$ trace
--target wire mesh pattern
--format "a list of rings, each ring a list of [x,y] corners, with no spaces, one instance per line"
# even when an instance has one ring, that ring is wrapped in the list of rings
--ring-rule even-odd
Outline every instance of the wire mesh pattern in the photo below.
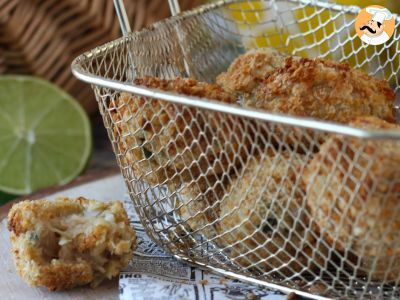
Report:
[[[219,102],[145,88],[132,84],[133,79],[148,76],[165,78],[190,77],[210,83],[239,55],[248,49],[269,46],[295,55],[328,58],[345,61],[378,77],[386,78],[397,93],[400,87],[400,33],[398,16],[394,36],[387,45],[375,47],[362,45],[354,30],[354,20],[359,8],[321,3],[307,4],[300,0],[272,0],[268,1],[227,1],[210,5],[158,23],[152,27],[100,47],[82,55],[74,61],[73,70],[78,77],[92,84],[118,162],[139,216],[150,237],[165,249],[180,258],[232,275],[237,274],[248,280],[295,290],[317,296],[372,299],[400,297],[400,176],[399,159],[400,136],[396,131],[377,132],[271,114],[239,107],[240,103]]]

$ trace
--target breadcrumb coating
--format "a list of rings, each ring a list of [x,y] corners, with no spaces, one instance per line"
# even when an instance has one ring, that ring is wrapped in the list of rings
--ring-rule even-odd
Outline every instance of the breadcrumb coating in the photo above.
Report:
[[[285,59],[284,66],[269,74],[253,91],[251,95],[245,100],[244,105],[248,107],[259,108],[272,112],[332,121],[340,123],[347,123],[357,117],[364,116],[374,116],[390,122],[395,121],[393,106],[395,99],[395,93],[390,87],[387,81],[378,79],[368,75],[360,70],[352,69],[349,64],[320,59],[297,58],[289,57]]]
[[[287,55],[272,48],[260,48],[256,49],[252,49],[237,57],[231,64],[227,71],[220,74],[217,78],[217,84],[221,85],[223,88],[231,92],[240,93],[249,93],[262,81],[278,68],[283,67]]]
[[[153,185],[162,184],[172,181],[178,184],[196,179],[198,175],[205,172],[209,166],[217,173],[225,172],[229,165],[233,164],[237,153],[243,150],[245,146],[243,125],[238,119],[221,113],[204,111],[193,107],[178,105],[157,99],[150,99],[123,93],[115,105],[110,107],[111,108],[115,134],[118,138],[118,144],[120,151],[124,156],[123,163],[132,166],[137,177],[146,181]],[[169,80],[150,77],[135,80],[135,84],[196,97],[212,99],[226,103],[235,103],[237,99],[217,85],[199,82],[193,79],[176,78]]]
[[[128,218],[121,202],[115,202],[105,203],[83,198],[72,199],[68,198],[59,198],[52,201],[43,199],[32,201],[27,200],[16,204],[11,208],[8,217],[8,224],[16,268],[20,276],[28,283],[33,286],[43,286],[52,291],[71,288],[88,284],[95,286],[106,278],[111,278],[118,275],[121,269],[127,266],[133,255],[133,251],[136,246],[136,234],[130,226]]]
[[[308,206],[316,223],[328,242],[339,251],[349,251],[356,257],[355,261],[349,263],[353,267],[359,264],[360,273],[368,274],[374,279],[382,281],[400,280],[400,209],[399,205],[400,195],[400,142],[393,140],[379,140],[354,138],[337,135],[332,135],[322,146],[319,152],[311,161],[304,173],[304,180],[306,185]],[[349,124],[364,129],[384,129],[399,130],[400,126],[386,122],[374,117],[359,117]]]
[[[306,162],[304,156],[295,153],[291,154],[287,152],[277,153],[271,151],[264,156],[250,159],[243,172],[242,176],[232,182],[230,194],[225,197],[220,204],[220,216],[221,220],[219,226],[221,236],[219,240],[220,246],[225,248],[234,262],[243,267],[260,270],[258,271],[290,276],[300,272],[315,268],[322,258],[315,254],[315,258],[312,257],[315,245],[315,238],[311,235],[312,226],[304,213],[303,201],[304,193],[299,187],[300,180],[299,175]]]

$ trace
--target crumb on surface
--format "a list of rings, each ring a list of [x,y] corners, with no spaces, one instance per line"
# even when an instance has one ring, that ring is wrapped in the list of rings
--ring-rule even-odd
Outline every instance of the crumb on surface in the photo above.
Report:
[[[296,300],[297,298],[296,293],[292,292],[287,295],[287,300]]]
[[[248,294],[247,292],[246,299],[249,300],[255,300],[257,298],[255,294],[251,292],[249,292]]]
[[[203,280],[199,280],[199,283],[203,285],[207,285],[208,284],[208,280],[206,279],[201,279]]]

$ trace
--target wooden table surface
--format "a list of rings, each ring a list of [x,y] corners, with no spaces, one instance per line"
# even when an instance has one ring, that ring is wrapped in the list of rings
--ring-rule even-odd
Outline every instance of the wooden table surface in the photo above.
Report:
[[[75,197],[82,196],[102,201],[122,200],[126,190],[123,180],[117,169],[113,168],[112,170],[91,172],[86,175],[63,187],[55,187],[43,190],[26,197],[19,198],[1,207],[0,208],[0,299],[11,300],[22,300],[27,299],[31,300],[42,299],[70,299],[75,300],[108,299],[113,300],[118,299],[118,279],[104,282],[94,290],[89,287],[83,287],[61,292],[50,292],[43,288],[34,288],[30,287],[17,275],[10,251],[9,233],[7,229],[7,214],[10,208],[14,203],[28,198],[32,200],[45,197],[51,199],[60,196],[64,196]]]

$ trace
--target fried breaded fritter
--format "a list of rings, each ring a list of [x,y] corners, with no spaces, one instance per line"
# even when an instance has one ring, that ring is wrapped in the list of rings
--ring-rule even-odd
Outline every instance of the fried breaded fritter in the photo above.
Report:
[[[179,191],[180,208],[179,211],[182,220],[188,224],[191,231],[204,236],[208,239],[213,239],[218,235],[217,230],[218,224],[217,220],[219,216],[219,203],[226,191],[227,179],[225,176],[223,178],[219,178],[211,172],[203,175],[196,180],[189,183],[185,183]]]
[[[356,261],[349,262],[349,256],[344,258],[353,269],[359,264],[358,272],[380,281],[391,281],[400,279],[400,154],[400,142],[396,140],[363,139],[333,135],[322,146],[319,153],[315,156],[305,170],[304,177],[307,193],[307,202],[314,220],[327,240],[332,246],[340,251],[348,251],[356,256]],[[383,129],[400,130],[400,126],[386,122],[374,117],[361,117],[350,123],[350,125],[366,129]]]
[[[130,226],[128,218],[121,202],[104,203],[82,198],[75,199],[59,198],[53,201],[48,200],[24,201],[14,205],[11,209],[8,216],[8,226],[10,233],[16,268],[20,276],[32,286],[43,286],[51,290],[67,289],[91,283],[92,287],[98,285],[103,279],[117,276],[122,268],[126,267],[133,254],[133,250],[136,246],[136,234]]]
[[[259,108],[272,112],[332,121],[342,123],[347,123],[356,117],[363,116],[374,116],[390,122],[395,121],[393,106],[395,99],[394,91],[390,87],[387,81],[378,79],[368,75],[361,70],[353,69],[346,63],[335,62],[330,60],[287,57],[284,66],[269,74],[262,83],[258,85],[244,103],[245,107]]]
[[[119,137],[118,144],[120,151],[123,155],[123,163],[133,168],[137,178],[142,179],[154,185],[161,184],[173,181],[178,184],[196,179],[199,174],[203,173],[210,167],[214,169],[216,173],[226,172],[229,165],[235,164],[234,161],[237,154],[243,150],[246,144],[243,138],[244,129],[241,121],[225,114],[202,110],[192,107],[179,105],[157,99],[150,99],[123,93],[111,109],[115,135]],[[151,77],[135,80],[135,84],[191,96],[213,99],[225,103],[235,103],[237,99],[217,85],[199,82],[193,79],[178,78],[167,80]]]
[[[264,273],[277,273],[290,276],[299,272],[314,268],[322,259],[316,253],[314,258],[313,253],[315,246],[315,239],[311,233],[311,228],[303,207],[304,193],[299,187],[301,170],[305,164],[305,157],[296,153],[291,154],[287,152],[275,153],[271,151],[264,156],[251,158],[245,168],[242,176],[232,182],[230,194],[225,197],[220,204],[220,220],[219,228],[221,236],[219,243],[221,247],[226,249],[229,255],[236,264],[248,268],[255,268]]]
[[[261,81],[278,68],[283,67],[287,55],[272,48],[260,48],[258,49],[252,49],[241,55],[234,60],[226,72],[220,74],[217,78],[217,84],[221,85],[226,90],[237,93],[250,93],[257,85]]]

